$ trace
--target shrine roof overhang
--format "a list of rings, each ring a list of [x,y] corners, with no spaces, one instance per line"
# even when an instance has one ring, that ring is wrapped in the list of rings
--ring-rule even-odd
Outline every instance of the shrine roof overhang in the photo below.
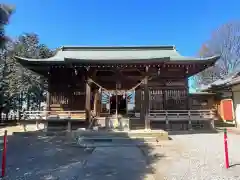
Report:
[[[204,58],[200,58],[181,56],[175,48],[174,46],[139,46],[117,47],[68,47],[64,46],[57,52],[55,56],[45,59],[35,59],[20,57],[16,56],[17,61],[24,66],[34,71],[41,66],[42,68],[57,65],[64,65],[71,64],[87,66],[106,65],[128,64],[145,65],[170,64],[198,64],[203,66],[206,68],[213,65],[221,57],[217,55],[210,57]]]

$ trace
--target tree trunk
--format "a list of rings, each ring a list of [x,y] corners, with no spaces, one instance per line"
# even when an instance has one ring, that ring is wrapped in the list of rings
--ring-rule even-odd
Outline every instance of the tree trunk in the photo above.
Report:
[[[6,115],[6,117],[5,121],[8,121],[9,112],[7,112]]]
[[[31,110],[30,109],[30,99],[29,92],[28,90],[26,97],[27,95],[27,111]]]
[[[2,107],[0,110],[0,122],[3,123],[2,112]]]
[[[19,97],[19,101],[18,114],[18,120],[21,120],[21,116],[22,104],[23,99],[22,98],[22,93],[20,93]]]
[[[41,111],[41,100],[39,100],[38,103],[38,111]]]

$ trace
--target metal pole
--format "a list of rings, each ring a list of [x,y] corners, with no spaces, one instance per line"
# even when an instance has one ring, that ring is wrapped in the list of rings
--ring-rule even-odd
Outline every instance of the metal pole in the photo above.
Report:
[[[229,163],[228,148],[228,144],[227,140],[228,142],[227,134],[227,130],[225,127],[224,132],[224,148],[225,152],[224,150],[225,155],[224,153],[225,157],[225,166],[227,170],[229,167]]]

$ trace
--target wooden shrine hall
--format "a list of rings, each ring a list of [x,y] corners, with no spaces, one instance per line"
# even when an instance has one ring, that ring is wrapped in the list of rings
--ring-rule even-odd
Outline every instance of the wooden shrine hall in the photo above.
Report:
[[[219,58],[219,56],[200,58],[187,57],[181,56],[174,46],[140,46],[118,47],[72,47],[64,46],[53,57],[46,59],[30,59],[22,57],[16,57],[19,63],[25,67],[43,76],[48,80],[47,113],[47,119],[55,118],[76,121],[81,121],[92,122],[92,118],[106,118],[115,116],[117,119],[120,115],[138,124],[143,128],[149,129],[152,121],[161,122],[168,125],[169,121],[174,121],[192,118],[190,114],[204,108],[194,105],[190,100],[192,96],[188,91],[188,78],[196,74],[213,65]]]

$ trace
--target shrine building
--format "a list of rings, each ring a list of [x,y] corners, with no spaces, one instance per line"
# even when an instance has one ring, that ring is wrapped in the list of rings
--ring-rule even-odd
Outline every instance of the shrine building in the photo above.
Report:
[[[60,120],[65,119],[73,121],[84,121],[89,124],[93,119],[101,119],[115,116],[117,118],[120,116],[128,119],[130,130],[134,125],[147,129],[151,128],[151,123],[158,122],[166,125],[166,127],[173,122],[183,120],[189,121],[198,118],[202,120],[210,120],[213,118],[210,114],[211,108],[208,101],[197,104],[193,101],[202,95],[196,94],[189,94],[188,78],[212,66],[221,57],[217,56],[204,58],[186,57],[181,55],[174,46],[155,46],[99,47],[77,47],[63,46],[54,56],[47,59],[32,59],[21,57],[16,57],[17,61],[23,66],[46,78],[48,83],[47,108],[47,119],[56,118]]]

